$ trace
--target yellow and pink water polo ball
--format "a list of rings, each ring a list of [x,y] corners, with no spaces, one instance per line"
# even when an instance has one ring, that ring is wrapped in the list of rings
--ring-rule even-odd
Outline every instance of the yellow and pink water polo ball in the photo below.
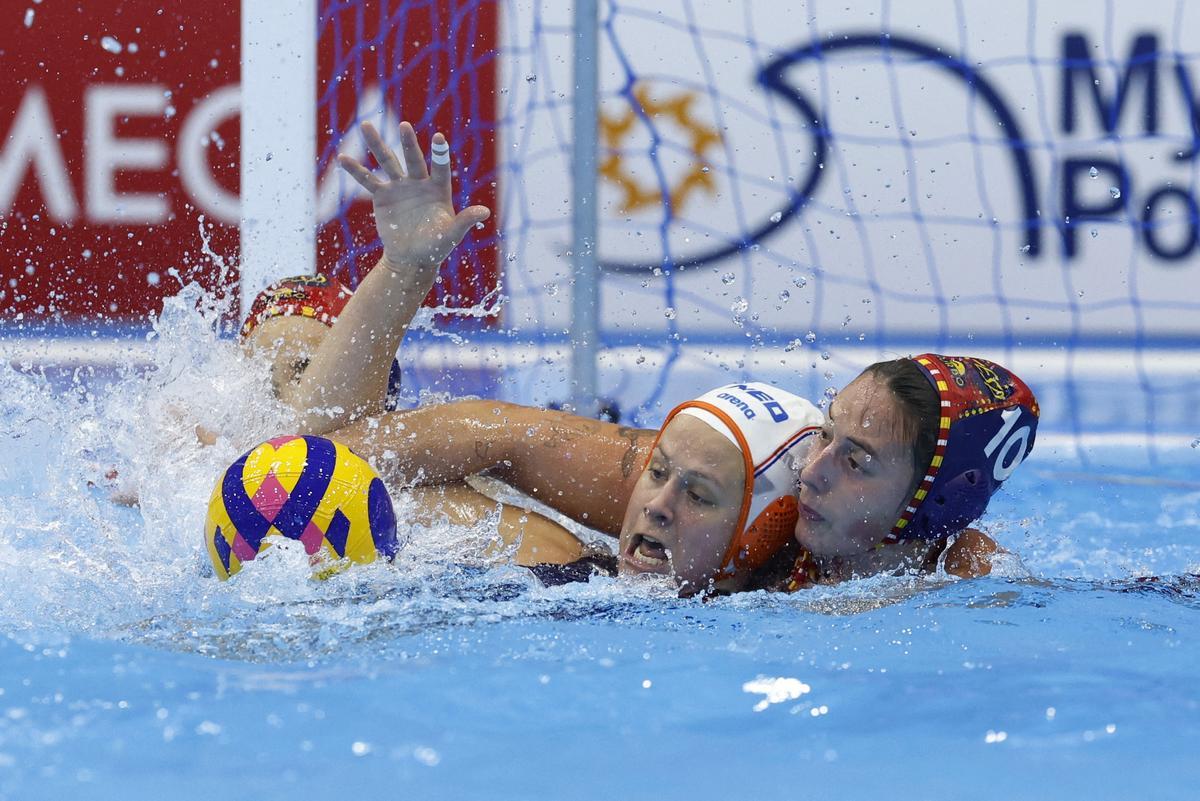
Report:
[[[381,557],[390,561],[400,549],[393,503],[383,483],[371,466],[343,444],[318,436],[283,436],[264,442],[244,454],[227,469],[217,483],[211,496],[205,526],[205,543],[216,574],[224,581],[269,547],[272,539],[284,538],[301,542],[318,576],[325,576],[350,563],[370,563]]]

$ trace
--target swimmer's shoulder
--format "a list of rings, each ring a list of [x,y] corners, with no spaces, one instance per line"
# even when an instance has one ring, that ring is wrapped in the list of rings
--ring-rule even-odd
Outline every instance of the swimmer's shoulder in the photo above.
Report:
[[[992,557],[1003,551],[991,537],[976,529],[968,528],[960,532],[946,548],[943,563],[946,573],[961,578],[974,578],[988,575],[992,569]]]

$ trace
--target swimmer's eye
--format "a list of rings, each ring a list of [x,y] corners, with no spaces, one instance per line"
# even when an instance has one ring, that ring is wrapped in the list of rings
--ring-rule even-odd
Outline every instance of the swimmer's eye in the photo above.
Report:
[[[715,504],[706,498],[695,492],[696,491],[689,490],[687,494],[690,500],[700,505],[711,506]]]
[[[851,456],[847,459],[851,470],[857,472],[862,472],[863,466],[855,457]]]
[[[653,480],[658,481],[662,481],[666,478],[667,472],[662,466],[655,464],[651,464],[647,469],[647,471]]]
[[[306,370],[310,363],[310,358],[302,358],[293,362],[293,372],[297,377]]]

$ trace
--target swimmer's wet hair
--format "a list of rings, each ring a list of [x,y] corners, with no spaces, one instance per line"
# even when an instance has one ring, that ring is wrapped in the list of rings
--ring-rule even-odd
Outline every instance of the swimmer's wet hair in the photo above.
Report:
[[[914,487],[919,483],[931,464],[936,449],[940,414],[940,400],[937,392],[914,360],[907,358],[878,362],[867,367],[862,373],[883,381],[900,403],[902,435],[913,443]]]

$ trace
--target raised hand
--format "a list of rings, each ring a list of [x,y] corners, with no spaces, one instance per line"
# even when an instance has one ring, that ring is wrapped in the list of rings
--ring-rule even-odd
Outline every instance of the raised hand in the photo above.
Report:
[[[401,122],[399,128],[401,149],[408,169],[405,173],[397,156],[383,141],[376,129],[369,123],[365,122],[360,126],[366,143],[385,175],[378,176],[354,158],[343,154],[338,157],[339,165],[371,194],[376,225],[384,246],[383,265],[397,272],[430,267],[436,268],[475,225],[487,219],[491,212],[486,206],[474,205],[455,213],[451,189],[451,167],[446,139],[440,132],[432,137],[433,163],[429,169],[414,130],[409,122]]]

